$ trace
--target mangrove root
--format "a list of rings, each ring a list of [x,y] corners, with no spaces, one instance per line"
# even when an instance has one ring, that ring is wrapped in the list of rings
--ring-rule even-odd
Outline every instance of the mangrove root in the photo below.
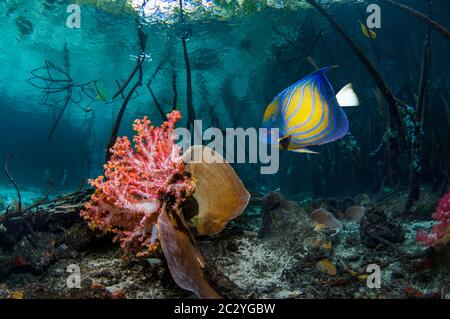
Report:
[[[354,53],[363,64],[373,79],[382,94],[388,103],[388,118],[390,131],[392,136],[397,134],[401,141],[405,144],[406,139],[403,130],[402,122],[396,99],[394,95],[373,64],[370,60],[356,43],[343,29],[325,9],[315,0],[305,0],[311,5],[318,10],[321,15],[330,23],[343,38],[350,47]],[[390,148],[393,150],[397,150],[397,144],[394,138],[390,137]]]
[[[18,186],[14,179],[10,173],[8,169],[8,165],[9,161],[13,156],[12,154],[10,155],[8,155],[5,161],[4,167],[4,171],[7,177],[11,183],[12,183],[16,190],[18,198],[18,212],[20,213],[22,210],[22,205],[21,194],[19,190]]]
[[[112,155],[112,148],[116,141],[121,122],[125,111],[129,101],[137,88],[142,85],[142,65],[144,58],[143,54],[138,58],[137,64],[139,72],[139,77],[135,84],[130,90],[126,96],[123,102],[120,110],[116,118],[115,122],[106,151],[105,163],[108,162]],[[123,89],[119,89],[119,92],[123,91]],[[134,69],[132,74],[135,74]],[[126,87],[125,85],[122,87]]]
[[[450,31],[440,24],[424,14],[410,7],[392,0],[382,0],[384,1],[391,4],[415,17],[421,21],[427,24],[427,25],[441,34],[448,40],[450,41]]]
[[[417,105],[414,116],[414,125],[413,136],[411,144],[410,184],[410,188],[408,197],[405,208],[405,213],[409,212],[412,206],[420,197],[420,177],[421,155],[423,140],[423,112],[428,100],[429,83],[430,63],[431,32],[431,27],[430,25],[424,43],[424,47],[421,71],[421,77],[420,81]],[[430,3],[430,10],[431,8],[431,1]]]

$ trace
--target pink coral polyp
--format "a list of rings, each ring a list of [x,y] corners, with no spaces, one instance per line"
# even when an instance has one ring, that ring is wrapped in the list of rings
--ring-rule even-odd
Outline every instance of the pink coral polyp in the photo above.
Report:
[[[104,231],[113,231],[116,235],[115,240],[119,241],[125,252],[140,255],[147,255],[157,248],[157,217],[169,204],[171,209],[177,209],[186,196],[193,193],[195,187],[188,175],[184,172],[185,167],[180,147],[175,144],[174,127],[176,123],[181,117],[179,111],[174,111],[168,115],[168,120],[159,127],[151,126],[151,122],[146,118],[135,120],[133,127],[136,134],[133,139],[134,148],[127,137],[119,137],[112,149],[112,156],[110,160],[104,167],[104,175],[88,182],[97,189],[80,214],[90,222],[90,226]]]
[[[426,245],[431,246],[444,245],[450,242],[450,188],[445,196],[441,199],[436,211],[432,216],[436,222],[433,226],[430,235],[420,230],[417,234],[417,239]]]

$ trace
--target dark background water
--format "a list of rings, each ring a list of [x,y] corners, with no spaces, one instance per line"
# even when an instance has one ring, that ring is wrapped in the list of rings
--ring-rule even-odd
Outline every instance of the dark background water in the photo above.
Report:
[[[260,176],[256,165],[236,165],[237,171],[250,189],[264,191],[279,188],[288,196],[346,195],[377,190],[388,184],[385,156],[369,156],[378,147],[386,127],[386,106],[377,104],[374,83],[363,66],[340,37],[315,10],[268,9],[263,12],[222,21],[197,21],[188,23],[191,35],[187,44],[191,60],[195,110],[198,116],[208,124],[216,118],[220,127],[259,127],[264,109],[274,95],[314,70],[305,58],[310,55],[319,66],[339,64],[339,68],[328,73],[336,91],[351,81],[361,100],[361,107],[345,110],[349,118],[352,137],[320,148],[321,155],[282,154],[280,172],[274,176]],[[134,64],[132,56],[138,54],[134,17],[128,14],[116,15],[88,7],[83,15],[83,25],[80,31],[69,30],[63,25],[65,10],[47,12],[38,3],[17,5],[16,10],[9,10],[16,4],[5,0],[0,11],[2,29],[5,33],[1,50],[0,83],[0,160],[13,153],[10,170],[21,187],[47,188],[46,170],[50,170],[56,186],[60,184],[66,169],[67,179],[65,185],[56,188],[77,189],[81,181],[100,174],[105,148],[120,101],[110,104],[95,102],[92,112],[86,114],[73,105],[69,106],[51,141],[46,140],[58,112],[38,103],[39,91],[26,82],[32,69],[42,66],[46,58],[58,65],[64,65],[64,43],[68,46],[71,76],[77,81],[99,80],[106,89],[108,102],[117,88],[114,79],[126,79]],[[369,56],[397,97],[414,106],[419,84],[423,42],[427,27],[412,17],[387,4],[380,2],[382,10],[382,26],[375,41],[365,38],[360,29],[361,12],[352,1],[344,1],[326,8]],[[440,35],[433,31],[430,102],[425,112],[425,137],[423,173],[426,182],[439,184],[444,179],[449,160],[448,148],[450,111],[449,78],[450,62],[449,43]],[[154,82],[154,90],[165,111],[170,111],[173,95],[172,74],[177,73],[178,107],[186,115],[186,77],[179,32],[176,27],[149,23],[143,29],[149,35],[147,50],[151,57],[144,65],[144,84],[162,63]],[[129,135],[133,119],[147,114],[159,124],[161,120],[145,85],[138,89],[139,96],[129,104],[120,132]],[[448,0],[433,0],[433,18],[450,28],[450,9]],[[407,182],[409,159],[405,154],[399,164],[400,184]],[[33,23],[33,31],[28,35],[16,23],[21,16]],[[403,1],[422,12],[427,12],[427,1]],[[0,175],[0,184],[11,187],[4,175]],[[371,1],[359,6],[363,11]],[[320,41],[316,41],[319,32],[324,33]]]

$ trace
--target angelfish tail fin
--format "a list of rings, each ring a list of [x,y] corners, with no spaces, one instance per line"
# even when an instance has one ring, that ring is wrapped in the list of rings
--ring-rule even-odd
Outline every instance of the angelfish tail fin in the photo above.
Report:
[[[349,83],[343,87],[336,95],[336,100],[337,98],[338,104],[342,107],[352,107],[359,106],[359,99],[355,92],[354,93],[353,87],[351,83]]]

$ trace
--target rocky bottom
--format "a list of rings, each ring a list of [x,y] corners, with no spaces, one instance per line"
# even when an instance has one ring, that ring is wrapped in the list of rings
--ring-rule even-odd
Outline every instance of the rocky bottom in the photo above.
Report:
[[[422,200],[416,204],[411,215],[405,216],[400,213],[407,194],[400,192],[381,194],[376,196],[360,195],[354,198],[334,199],[322,199],[301,202],[287,201],[278,193],[254,194],[246,212],[230,223],[222,233],[215,237],[197,237],[197,243],[206,260],[242,289],[249,298],[450,298],[448,283],[450,276],[448,253],[438,253],[421,245],[416,239],[416,230],[429,228],[431,224],[429,220],[438,199],[425,191]],[[91,232],[77,214],[85,196],[78,196],[38,209],[33,213],[4,219],[0,227],[0,298],[105,298],[109,299],[138,298],[196,298],[193,294],[179,288],[173,281],[162,258],[124,258],[121,250],[109,237]],[[340,227],[325,227],[311,218],[311,212],[321,208],[332,213]],[[351,218],[343,213],[355,205],[365,208],[365,215]],[[369,264],[380,269],[380,288],[374,287],[373,271],[366,271]],[[74,275],[80,274],[79,286]]]

